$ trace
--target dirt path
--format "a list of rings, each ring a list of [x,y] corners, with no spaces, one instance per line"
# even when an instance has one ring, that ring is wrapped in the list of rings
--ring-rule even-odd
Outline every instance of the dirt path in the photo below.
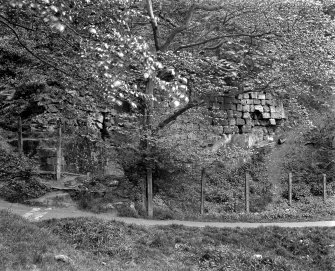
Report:
[[[262,226],[296,227],[335,227],[335,221],[300,222],[286,222],[264,223],[253,223],[237,222],[233,223],[217,222],[180,221],[176,220],[151,220],[131,218],[121,217],[117,217],[112,214],[97,214],[81,211],[73,207],[69,208],[44,208],[35,207],[19,204],[14,204],[1,200],[0,201],[0,210],[8,210],[24,217],[31,221],[47,220],[53,218],[60,219],[58,218],[81,217],[93,217],[105,220],[110,220],[121,221],[130,224],[142,225],[146,226],[167,225],[175,224],[193,227],[206,227],[206,226],[222,228],[233,228],[237,227],[244,228],[254,228]]]

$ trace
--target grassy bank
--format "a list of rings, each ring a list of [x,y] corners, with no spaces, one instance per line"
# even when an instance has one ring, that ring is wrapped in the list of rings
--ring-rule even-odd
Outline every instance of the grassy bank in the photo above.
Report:
[[[332,271],[335,267],[335,228],[317,228],[295,229],[276,228],[240,229],[190,228],[174,225],[166,227],[153,227],[149,228],[123,224],[119,222],[107,222],[95,219],[80,218],[74,219],[51,220],[32,224],[21,218],[2,211],[0,215],[0,270],[7,270],[237,270],[290,270],[294,271],[309,270]],[[67,255],[71,259],[68,263],[55,260],[54,256],[59,254]]]

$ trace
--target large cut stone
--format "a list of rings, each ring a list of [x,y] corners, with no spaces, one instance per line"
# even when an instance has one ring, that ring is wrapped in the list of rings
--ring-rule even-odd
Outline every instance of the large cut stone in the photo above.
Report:
[[[236,125],[245,125],[245,121],[246,120],[240,118],[236,119]]]
[[[262,113],[263,111],[264,113],[264,109],[262,105],[255,105],[254,107],[255,111],[258,111]]]
[[[270,119],[270,113],[262,113],[262,118],[265,119]]]

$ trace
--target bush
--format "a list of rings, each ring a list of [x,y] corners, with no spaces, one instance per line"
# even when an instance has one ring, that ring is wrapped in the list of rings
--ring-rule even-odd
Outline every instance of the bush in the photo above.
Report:
[[[50,189],[46,186],[45,185],[38,182],[35,178],[31,178],[27,179],[16,178],[7,182],[4,186],[1,187],[0,192],[0,197],[1,197],[8,201],[13,202],[23,202],[29,199],[37,198],[42,196],[46,194]]]

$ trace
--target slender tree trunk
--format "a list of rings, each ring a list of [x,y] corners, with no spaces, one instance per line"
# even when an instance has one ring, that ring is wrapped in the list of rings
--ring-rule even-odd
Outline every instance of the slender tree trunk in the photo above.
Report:
[[[56,180],[59,181],[60,181],[61,177],[62,163],[62,131],[61,122],[59,119],[58,126],[58,141],[57,146],[56,169]]]
[[[205,214],[204,213],[204,196],[205,180],[205,168],[203,168],[201,172],[201,198],[200,202],[201,200],[200,211],[201,215]]]
[[[23,152],[23,144],[22,127],[22,121],[21,117],[18,117],[18,152],[20,157],[22,156]]]
[[[146,190],[146,201],[145,203],[147,208],[146,209],[148,217],[151,218],[153,217],[153,205],[152,198],[153,200],[152,182],[153,178],[152,177],[152,160],[151,153],[152,145],[151,147],[152,127],[153,102],[153,101],[154,81],[149,77],[146,88],[146,93],[149,97],[149,99],[146,103],[146,107],[144,116],[145,120],[145,132],[146,160],[146,182],[145,186]]]
[[[153,217],[153,190],[152,173],[152,169],[150,165],[147,169],[147,207],[148,217],[151,218]]]

